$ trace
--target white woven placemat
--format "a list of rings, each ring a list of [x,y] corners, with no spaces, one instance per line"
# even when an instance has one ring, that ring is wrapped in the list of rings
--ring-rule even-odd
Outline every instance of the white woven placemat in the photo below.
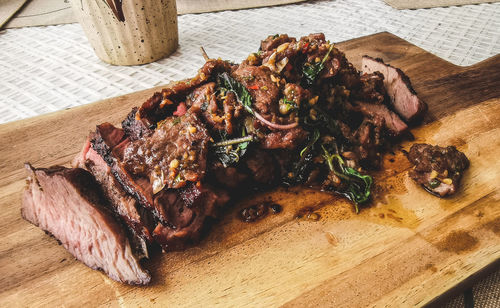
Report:
[[[102,63],[94,54],[78,24],[4,30],[0,35],[0,123],[26,118],[164,84],[170,81],[192,76],[203,62],[198,48],[203,45],[210,56],[239,61],[258,48],[259,41],[272,33],[287,33],[298,37],[313,32],[324,32],[330,41],[341,41],[382,31],[389,31],[447,60],[460,65],[470,65],[500,52],[500,4],[486,4],[457,7],[399,11],[392,8],[380,0],[339,0],[335,1],[315,1],[294,5],[214,13],[179,15],[180,47],[176,53],[169,58],[147,65],[131,67],[118,67]]]

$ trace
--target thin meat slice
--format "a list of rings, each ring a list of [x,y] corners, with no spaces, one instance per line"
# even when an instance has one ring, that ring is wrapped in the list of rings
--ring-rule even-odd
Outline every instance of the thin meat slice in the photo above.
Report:
[[[401,120],[399,116],[390,110],[383,104],[375,104],[358,101],[354,103],[356,104],[355,109],[359,111],[364,115],[370,118],[380,117],[380,118],[384,119],[384,124],[387,129],[391,135],[395,136],[399,136],[407,131],[408,127],[406,123]]]
[[[194,114],[188,113],[180,117],[170,117],[160,122],[152,135],[132,142],[121,130],[108,123],[99,125],[91,142],[96,152],[103,157],[110,167],[113,174],[128,193],[132,194],[144,207],[152,211],[155,216],[165,225],[172,226],[168,217],[169,205],[158,201],[157,196],[163,189],[180,188],[188,184],[201,181],[205,174],[206,168],[206,159],[210,138],[204,126]]]
[[[206,169],[206,159],[210,137],[203,123],[193,113],[188,113],[179,117],[170,117],[158,123],[158,127],[151,136],[128,144],[124,150],[123,163],[127,171],[134,176],[142,176],[148,178],[152,186],[153,194],[157,193],[165,187],[170,188],[179,188],[185,186],[187,181],[194,182],[200,181],[204,177]]]
[[[114,213],[119,216],[121,220],[128,228],[132,245],[136,252],[141,257],[148,257],[148,244],[152,242],[152,238],[151,234],[152,228],[147,226],[147,222],[152,219],[145,217],[148,213],[144,211],[140,211],[140,207],[136,199],[125,191],[111,172],[111,169],[97,152],[91,148],[90,139],[89,137],[84,144],[81,152],[74,159],[72,166],[85,169],[91,173],[100,185],[104,195]]]
[[[254,66],[242,64],[230,74],[234,78],[246,87],[252,97],[253,105],[257,111],[262,115],[274,114],[278,114],[278,103],[279,89],[275,82],[272,81],[271,76],[271,70],[265,66]]]
[[[286,130],[272,131],[266,135],[261,141],[261,147],[264,149],[293,149],[302,144],[306,139],[308,135],[307,131],[300,127],[296,127],[291,129]]]
[[[228,136],[233,135],[233,127],[236,126],[236,119],[242,115],[243,107],[240,103],[237,102],[235,94],[232,92],[228,92],[220,102],[217,101],[216,88],[217,87],[215,82],[210,82],[196,88],[186,97],[186,103],[189,108],[189,112],[196,114],[200,114],[203,121],[207,126],[208,129],[214,132],[226,130],[225,131]]]
[[[214,75],[220,72],[229,72],[232,66],[229,62],[218,59],[209,59],[193,78],[173,83],[161,90],[161,92],[157,92],[139,107],[133,109],[122,123],[122,126],[126,134],[130,136],[131,140],[138,140],[143,136],[147,136],[152,134],[158,122],[173,114],[177,110],[177,106],[186,100],[186,96],[196,88],[212,79]]]
[[[181,249],[188,245],[196,242],[200,239],[202,232],[207,226],[208,218],[216,218],[220,208],[229,201],[229,195],[224,191],[214,189],[207,185],[198,185],[191,183],[183,188],[178,190],[170,189],[161,191],[156,197],[168,210],[168,215],[170,226],[159,223],[153,232],[153,236],[156,242],[159,243],[164,251],[169,251]]]
[[[121,185],[125,191],[135,197],[141,205],[147,209],[151,210],[156,217],[160,217],[160,211],[154,207],[153,196],[153,191],[149,179],[143,176],[135,176],[126,170],[123,164],[124,150],[131,142],[128,136],[126,136],[123,130],[115,127],[109,123],[104,123],[96,126],[96,132],[92,134],[91,143],[92,149],[100,155],[111,169],[112,174]]]
[[[437,196],[442,197],[453,194],[457,191],[463,172],[469,167],[469,161],[464,153],[457,150],[454,146],[442,147],[423,144],[413,144],[408,154],[408,160],[415,166],[409,173],[411,178],[419,184],[423,186],[427,191]]]
[[[100,193],[100,188],[90,173],[80,168],[68,168],[57,166],[46,169],[36,169],[26,163],[28,187],[24,190],[21,212],[23,218],[53,235],[74,257],[93,269],[101,269],[111,278],[117,281],[132,284],[144,285],[150,282],[150,276],[148,272],[142,269],[132,250],[128,240],[120,225],[106,208],[106,204]]]
[[[409,78],[399,69],[384,63],[382,59],[377,58],[377,59],[367,56],[363,56],[362,61],[362,73],[374,73],[378,71],[384,75],[384,85],[390,98],[391,104],[395,111],[407,122],[411,122],[420,117],[427,111],[427,104],[420,99],[412,86]]]

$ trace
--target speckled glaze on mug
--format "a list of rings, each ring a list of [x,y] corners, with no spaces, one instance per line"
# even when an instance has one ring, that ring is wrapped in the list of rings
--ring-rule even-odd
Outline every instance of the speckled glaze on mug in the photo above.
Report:
[[[99,58],[105,62],[116,65],[138,65],[153,62],[169,55],[178,48],[178,33],[176,0],[70,0],[77,19],[82,26],[89,41]]]

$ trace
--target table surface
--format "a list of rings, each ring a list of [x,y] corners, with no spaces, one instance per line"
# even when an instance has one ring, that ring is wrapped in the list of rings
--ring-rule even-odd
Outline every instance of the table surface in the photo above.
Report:
[[[260,40],[271,34],[284,33],[297,37],[314,32],[323,32],[330,41],[336,42],[384,31],[390,32],[442,58],[458,65],[471,65],[500,53],[500,3],[413,10],[397,10],[387,5],[381,0],[338,0],[334,1],[310,1],[298,4],[245,10],[198,14],[179,15],[179,49],[168,58],[147,65],[123,67],[108,65],[99,60],[90,46],[79,24],[11,29],[0,32],[0,123],[5,123],[89,103],[103,99],[149,88],[192,76],[204,62],[198,47],[203,46],[209,55],[239,62],[251,52],[257,50]],[[498,288],[500,274],[496,272],[473,287],[477,307],[482,294],[489,293]],[[464,306],[464,297],[460,296],[448,302],[447,307]],[[494,303],[487,299],[483,304]]]

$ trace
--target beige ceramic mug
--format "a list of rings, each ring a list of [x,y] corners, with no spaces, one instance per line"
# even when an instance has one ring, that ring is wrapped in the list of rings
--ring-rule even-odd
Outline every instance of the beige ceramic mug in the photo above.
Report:
[[[174,52],[178,46],[178,34],[176,0],[71,0],[74,13],[77,19],[82,26],[91,45],[100,59],[108,63],[118,65],[135,65],[149,63],[165,57]]]

